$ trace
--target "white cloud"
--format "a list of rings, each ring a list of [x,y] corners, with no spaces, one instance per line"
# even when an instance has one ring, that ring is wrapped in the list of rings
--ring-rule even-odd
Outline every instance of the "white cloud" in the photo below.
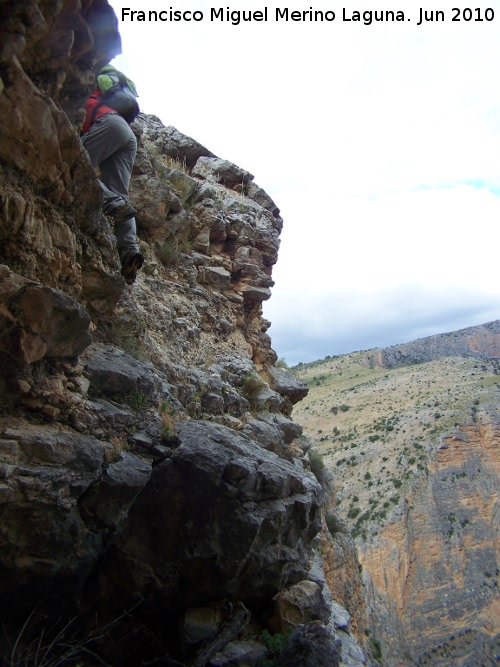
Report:
[[[500,88],[498,84],[500,1],[485,3],[495,11],[495,21],[451,21],[453,3],[440,4],[448,20],[416,27],[419,1],[398,6],[387,0],[381,10],[404,8],[411,21],[365,25],[350,23],[247,23],[236,27],[226,23],[120,23],[124,52],[115,62],[138,83],[143,109],[200,141],[215,153],[251,171],[280,207],[285,222],[272,299],[265,305],[265,315],[274,323],[271,332],[277,353],[291,362],[357,349],[401,342],[409,336],[446,331],[500,317],[497,251],[500,239]],[[138,10],[169,9],[159,0],[111,0],[119,16],[122,5]],[[285,6],[308,9],[296,0],[287,3],[225,3],[233,9],[252,10]],[[354,3],[320,0],[310,5],[315,9],[351,9]],[[180,8],[205,11],[217,4],[203,0],[186,0]],[[360,10],[373,8],[372,2],[355,3]]]

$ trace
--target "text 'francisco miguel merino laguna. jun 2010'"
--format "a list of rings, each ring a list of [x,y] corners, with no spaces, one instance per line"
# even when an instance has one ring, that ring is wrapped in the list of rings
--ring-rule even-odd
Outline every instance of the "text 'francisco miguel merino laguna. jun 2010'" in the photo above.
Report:
[[[121,9],[121,22],[198,22],[205,21],[225,23],[235,26],[250,22],[308,22],[345,23],[365,25],[380,23],[398,23],[411,21],[418,26],[429,23],[465,23],[474,24],[494,21],[495,13],[493,8],[477,7],[454,7],[443,10],[421,8],[398,10],[385,10],[381,9],[357,10],[352,8],[318,9],[311,7],[299,10],[280,7],[253,9],[233,9],[229,7],[214,7],[207,11],[192,9],[179,9],[171,6],[162,10],[136,10],[130,7]]]

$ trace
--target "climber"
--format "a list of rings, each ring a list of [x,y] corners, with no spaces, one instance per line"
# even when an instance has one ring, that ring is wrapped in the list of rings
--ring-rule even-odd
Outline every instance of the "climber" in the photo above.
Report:
[[[135,215],[137,211],[129,202],[128,188],[137,149],[137,140],[129,125],[139,113],[135,85],[120,72],[108,64],[100,72],[97,78],[98,87],[88,99],[85,108],[86,116],[82,129],[82,143],[88,154],[92,166],[100,169],[100,178],[99,182],[103,192],[103,212],[113,220],[118,252],[122,266],[121,273],[128,284],[133,284],[144,260],[137,244]]]

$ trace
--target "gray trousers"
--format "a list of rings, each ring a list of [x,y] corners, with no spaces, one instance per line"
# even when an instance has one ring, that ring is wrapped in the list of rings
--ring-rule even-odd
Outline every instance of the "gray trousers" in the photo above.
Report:
[[[128,190],[133,166],[137,150],[137,143],[136,138],[127,122],[119,114],[107,114],[97,120],[82,138],[82,142],[89,156],[93,168],[99,167],[102,176],[99,182],[103,192],[103,210],[108,213],[124,202],[128,201]],[[135,217],[123,222],[115,223],[115,235],[117,239],[117,247],[121,260],[131,253],[140,251],[137,244]]]

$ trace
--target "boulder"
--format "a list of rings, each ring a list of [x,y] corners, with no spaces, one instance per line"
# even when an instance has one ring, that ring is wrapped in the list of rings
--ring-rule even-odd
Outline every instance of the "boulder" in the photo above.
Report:
[[[47,426],[35,426],[23,421],[1,420],[0,425],[0,551],[0,600],[13,613],[21,607],[25,598],[29,606],[39,598],[52,593],[74,594],[86,578],[100,552],[101,537],[87,528],[79,512],[78,502],[81,496],[102,474],[104,467],[104,450],[100,442],[92,436],[80,435]]]
[[[295,628],[315,620],[319,620],[326,624],[329,622],[331,611],[328,604],[322,594],[322,590],[318,583],[312,581],[304,580],[286,590],[281,591],[274,597],[275,607],[274,615],[272,621],[273,629],[277,632],[285,633],[290,627]]]
[[[258,419],[279,429],[283,440],[287,445],[301,436],[303,432],[303,428],[301,425],[294,422],[280,413],[273,414],[265,412],[267,413],[258,413]]]
[[[275,218],[279,218],[280,214],[280,210],[272,199],[264,190],[254,183],[250,181],[246,188],[246,195],[262,206],[264,208],[272,213]]]
[[[231,274],[222,267],[212,266],[208,266],[206,267],[200,267],[199,272],[199,282],[208,284],[218,288],[218,289],[223,290],[229,288],[231,279]]]
[[[319,621],[314,621],[306,625],[299,627],[292,635],[287,645],[275,663],[275,667],[338,667],[342,664],[341,647],[341,641],[335,638],[329,630]]]
[[[269,367],[269,374],[271,377],[271,385],[275,391],[288,399],[293,404],[295,404],[307,396],[309,390],[306,383],[298,378],[285,368],[273,367]]]
[[[130,507],[138,494],[144,487],[148,481],[151,474],[151,465],[141,458],[126,451],[122,451],[117,461],[111,462],[100,479],[98,485],[94,485],[85,496],[80,505],[80,509],[88,524],[92,523],[97,527],[102,528],[104,527],[116,532],[126,517]]]
[[[109,397],[141,393],[147,396],[151,395],[155,388],[155,378],[153,373],[147,365],[138,361],[131,356],[119,349],[103,345],[92,345],[87,353],[84,361],[85,365],[85,371],[90,381],[90,390],[97,390]]]
[[[193,176],[197,176],[205,179],[214,181],[225,185],[229,188],[239,185],[243,185],[253,180],[254,176],[247,171],[228,161],[219,158],[211,157],[199,157],[191,172]]]
[[[276,450],[283,440],[281,431],[275,425],[265,422],[260,419],[249,419],[245,425],[243,433],[260,444],[265,448],[274,451]]]
[[[196,191],[200,186],[199,181],[191,177],[178,169],[173,169],[168,173],[167,178],[169,184],[181,200],[183,202],[187,201]]]
[[[4,331],[9,332],[8,339],[3,333],[1,343],[6,352],[11,354],[16,360],[31,363],[44,357],[69,358],[78,356],[91,344],[92,340],[89,332],[90,318],[85,309],[76,301],[61,290],[35,285],[28,285],[19,290],[7,300],[6,306],[17,322],[4,310],[0,314],[7,326]]]
[[[158,117],[151,115],[140,115],[139,121],[145,136],[149,139],[165,154],[185,164],[189,169],[193,166],[201,156],[214,157],[214,154],[197,141],[188,136],[183,134],[173,126],[164,127]]]
[[[245,641],[241,641],[235,640],[227,644],[224,649],[215,655],[210,661],[210,667],[232,667],[250,665],[258,665],[261,660],[265,658],[267,650],[264,645],[251,640]]]
[[[312,544],[320,528],[321,489],[313,476],[300,470],[272,453],[258,447],[247,438],[225,427],[208,422],[186,421],[178,423],[180,444],[169,459],[154,467],[150,481],[136,500],[129,516],[129,528],[123,536],[115,560],[106,573],[108,591],[109,580],[131,599],[139,594],[146,601],[169,600],[173,606],[197,605],[204,601],[228,597],[242,600],[245,604],[269,599],[281,589],[305,578]]]
[[[242,291],[245,301],[254,302],[261,302],[270,299],[271,295],[271,290],[268,288],[259,287],[252,285],[247,285],[243,287]]]
[[[171,189],[165,182],[158,178],[145,175],[132,177],[130,188],[130,197],[138,211],[137,218],[137,224],[140,229],[143,228],[150,229],[161,226],[166,223],[166,218],[170,210],[171,198]]]

